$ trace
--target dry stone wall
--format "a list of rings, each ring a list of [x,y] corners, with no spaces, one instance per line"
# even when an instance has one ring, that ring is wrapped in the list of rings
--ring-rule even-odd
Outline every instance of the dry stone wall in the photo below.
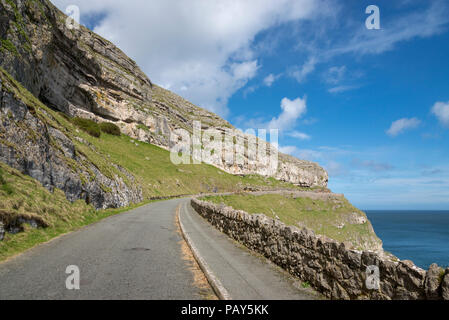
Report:
[[[347,249],[344,244],[316,234],[307,228],[300,229],[290,226],[261,214],[252,215],[223,205],[217,205],[192,198],[191,205],[196,211],[218,229],[232,238],[264,256],[303,281],[308,283],[329,298],[336,299],[412,300],[423,299],[449,299],[449,268],[445,271],[433,264],[428,272],[417,267],[410,261],[394,261],[380,254],[372,252],[361,252]],[[379,271],[379,279],[378,284],[369,282],[377,270]]]

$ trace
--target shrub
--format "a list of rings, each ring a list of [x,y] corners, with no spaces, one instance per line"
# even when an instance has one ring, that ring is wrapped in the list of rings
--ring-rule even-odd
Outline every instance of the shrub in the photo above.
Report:
[[[137,127],[139,129],[141,129],[148,132],[149,131],[151,130],[146,126],[142,124],[138,124]]]
[[[3,177],[3,170],[4,169],[0,168],[0,185],[2,185],[6,184],[6,182]]]
[[[19,54],[17,49],[15,45],[8,39],[1,39],[1,46],[2,52],[4,48],[5,49],[9,51],[15,55],[16,56],[20,55]]]
[[[106,122],[104,122],[99,125],[102,132],[113,135],[118,136],[122,135],[121,134],[121,131],[119,127],[116,125],[112,123]]]
[[[15,192],[14,191],[10,185],[6,184],[2,184],[2,187],[1,185],[0,189],[3,190],[6,194],[11,195]]]
[[[100,137],[101,133],[101,130],[99,125],[95,122],[89,119],[79,118],[80,117],[76,117],[72,119],[72,122],[81,129],[86,132],[90,135],[94,137]]]

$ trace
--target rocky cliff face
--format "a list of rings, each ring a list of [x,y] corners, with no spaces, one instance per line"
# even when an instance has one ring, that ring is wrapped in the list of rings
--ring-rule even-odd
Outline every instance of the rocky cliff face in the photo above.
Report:
[[[139,202],[143,200],[141,190],[133,184],[134,177],[115,164],[116,172],[103,173],[93,159],[106,156],[93,149],[83,153],[77,146],[77,141],[72,140],[70,131],[60,124],[61,119],[55,118],[45,106],[10,77],[7,73],[0,69],[0,161],[24,173],[41,182],[43,186],[50,190],[57,188],[63,190],[69,200],[74,201],[78,199],[82,199],[98,208],[120,207]]]
[[[170,134],[174,129],[183,128],[191,132],[194,120],[201,121],[203,128],[217,128],[222,130],[232,128],[230,124],[216,115],[197,107],[178,96],[153,84],[137,65],[113,44],[81,26],[77,29],[69,29],[66,24],[67,17],[47,0],[0,0],[0,65],[36,97],[47,106],[71,116],[78,116],[99,121],[110,121],[121,127],[122,131],[133,138],[166,148],[170,147]],[[13,161],[9,144],[23,144],[17,137],[26,135],[26,130],[4,120],[2,129],[5,135],[0,142],[2,160],[32,174],[46,186],[64,186],[69,198],[83,197],[83,192],[92,193],[67,182],[67,176],[62,173],[56,174],[56,168],[61,166],[56,157],[50,157],[47,148],[52,139],[58,140],[67,156],[75,159],[68,138],[52,129],[48,130],[39,126],[38,120],[18,107],[20,102],[9,97],[3,93],[4,104],[13,115],[25,120],[26,126],[31,125],[38,131],[44,130],[42,140],[34,141],[30,140],[25,153],[34,160],[19,165],[19,161]],[[280,155],[281,163],[276,174],[269,174],[277,179],[308,187],[326,187],[328,178],[327,173],[315,163],[300,160],[284,155]],[[253,166],[245,165],[238,167],[220,165],[221,169],[234,174],[257,174],[266,175],[267,169],[263,164]],[[35,166],[41,168],[38,174]],[[121,200],[116,203],[127,202]]]

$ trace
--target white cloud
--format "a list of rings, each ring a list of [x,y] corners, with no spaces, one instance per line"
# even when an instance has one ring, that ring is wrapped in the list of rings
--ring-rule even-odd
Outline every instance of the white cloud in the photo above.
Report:
[[[328,161],[328,162],[324,167],[327,171],[330,177],[337,177],[343,175],[347,172],[343,165],[335,161],[331,160],[332,161]]]
[[[223,115],[227,114],[227,101],[232,95],[254,77],[259,67],[257,53],[252,47],[255,36],[262,31],[287,22],[309,19],[321,14],[320,9],[324,0],[284,0],[274,1],[270,0],[248,1],[222,0],[200,0],[182,1],[176,0],[154,1],[132,0],[125,1],[119,0],[98,1],[84,0],[53,0],[57,6],[63,10],[68,5],[79,5],[81,12],[81,18],[100,13],[107,14],[93,30],[115,43],[138,63],[153,82],[181,94],[186,98],[199,105]]]
[[[279,151],[286,154],[293,155],[298,152],[298,148],[295,146],[281,146],[280,148],[279,146]]]
[[[263,81],[264,83],[267,87],[271,87],[275,81],[277,81],[280,77],[282,75],[278,75],[270,74],[266,77],[265,77]]]
[[[357,159],[353,159],[352,164],[353,166],[363,168],[370,170],[374,172],[380,172],[392,170],[394,168],[391,164],[383,162],[379,162],[374,160],[362,160],[355,158]]]
[[[267,118],[262,116],[250,118],[243,116],[238,116],[233,119],[233,123],[235,123],[237,127],[244,129],[252,128],[267,129],[277,129],[290,135],[290,132],[301,118],[307,111],[306,97],[302,98],[298,97],[298,98],[291,100],[287,98],[283,98],[281,101],[281,113],[277,117],[273,117],[269,122]],[[251,86],[246,91],[250,92]]]
[[[309,149],[301,149],[296,146],[281,146],[279,149],[280,152],[294,156],[300,159],[312,161],[320,161],[324,159],[326,159],[326,155],[320,151]]]
[[[321,27],[326,28],[327,32],[314,32],[318,35],[309,41],[300,40],[299,50],[306,48],[310,51],[309,57],[301,68],[296,67],[290,74],[293,77],[300,83],[304,81],[307,76],[315,70],[318,64],[328,62],[336,57],[349,54],[359,57],[363,55],[377,55],[392,50],[400,43],[417,38],[427,38],[441,33],[446,29],[449,22],[449,8],[444,1],[433,1],[427,9],[421,10],[416,10],[393,18],[382,20],[382,30],[367,30],[365,27],[357,28],[353,26],[361,25],[359,21],[351,21],[347,23],[352,29],[347,31],[348,35],[344,37],[342,41],[333,41],[329,34],[336,25],[330,24],[325,24]],[[336,90],[346,87],[335,87]],[[333,71],[341,71],[336,69]]]
[[[334,84],[334,85],[342,81],[344,77],[347,70],[346,66],[341,66],[339,67],[335,66],[330,68],[329,69],[325,75],[325,79],[324,79],[327,83]]]
[[[287,98],[282,99],[281,104],[282,113],[276,118],[274,118],[269,122],[268,127],[272,129],[280,129],[287,130],[293,126],[299,118],[307,112],[306,97],[302,98],[304,99],[298,98],[294,100],[291,100]]]
[[[409,129],[411,129],[415,128],[419,126],[421,122],[419,119],[415,118],[404,118],[393,122],[391,126],[387,131],[387,134],[393,137],[394,137],[400,134]]]
[[[356,53],[361,54],[379,54],[393,49],[396,44],[416,38],[426,38],[442,32],[449,21],[447,14],[447,8],[442,1],[433,1],[429,7],[425,10],[421,10],[406,14],[387,22],[379,32],[373,32],[364,28],[359,29],[354,35],[349,42],[342,45],[331,51],[330,54]]]
[[[311,136],[307,134],[301,132],[295,131],[287,133],[288,136],[302,140],[310,140],[311,138]]]
[[[436,102],[432,109],[432,113],[436,116],[441,123],[446,126],[449,127],[449,100],[447,103],[441,102]]]
[[[304,81],[308,75],[314,71],[317,64],[319,62],[317,58],[313,56],[311,56],[300,68],[296,66],[292,68],[290,72],[290,76],[297,80],[300,83]]]
[[[238,81],[243,80],[249,79],[255,76],[256,73],[258,68],[259,68],[258,64],[256,60],[252,61],[249,61],[241,63],[234,63],[231,65],[232,75],[234,79]]]
[[[343,165],[337,161],[333,160],[333,155],[328,153],[317,150],[309,149],[302,149],[295,146],[283,146],[279,148],[280,152],[291,155],[299,159],[306,160],[314,162],[319,162],[328,172],[331,177],[339,176],[346,173],[347,171]]]
[[[335,94],[344,92],[359,88],[357,87],[359,86],[347,85],[341,85],[343,86],[338,86],[330,88],[328,91],[330,93],[331,93]]]

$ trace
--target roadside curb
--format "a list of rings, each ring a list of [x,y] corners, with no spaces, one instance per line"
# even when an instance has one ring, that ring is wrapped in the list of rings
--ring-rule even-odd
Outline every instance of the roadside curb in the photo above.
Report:
[[[176,214],[182,235],[191,250],[194,257],[197,262],[204,273],[210,284],[220,300],[232,300],[232,299],[229,293],[224,287],[221,282],[210,269],[208,265],[202,257],[191,239],[185,230],[183,223],[180,217],[180,211],[181,205],[179,205],[177,209],[177,213]]]

